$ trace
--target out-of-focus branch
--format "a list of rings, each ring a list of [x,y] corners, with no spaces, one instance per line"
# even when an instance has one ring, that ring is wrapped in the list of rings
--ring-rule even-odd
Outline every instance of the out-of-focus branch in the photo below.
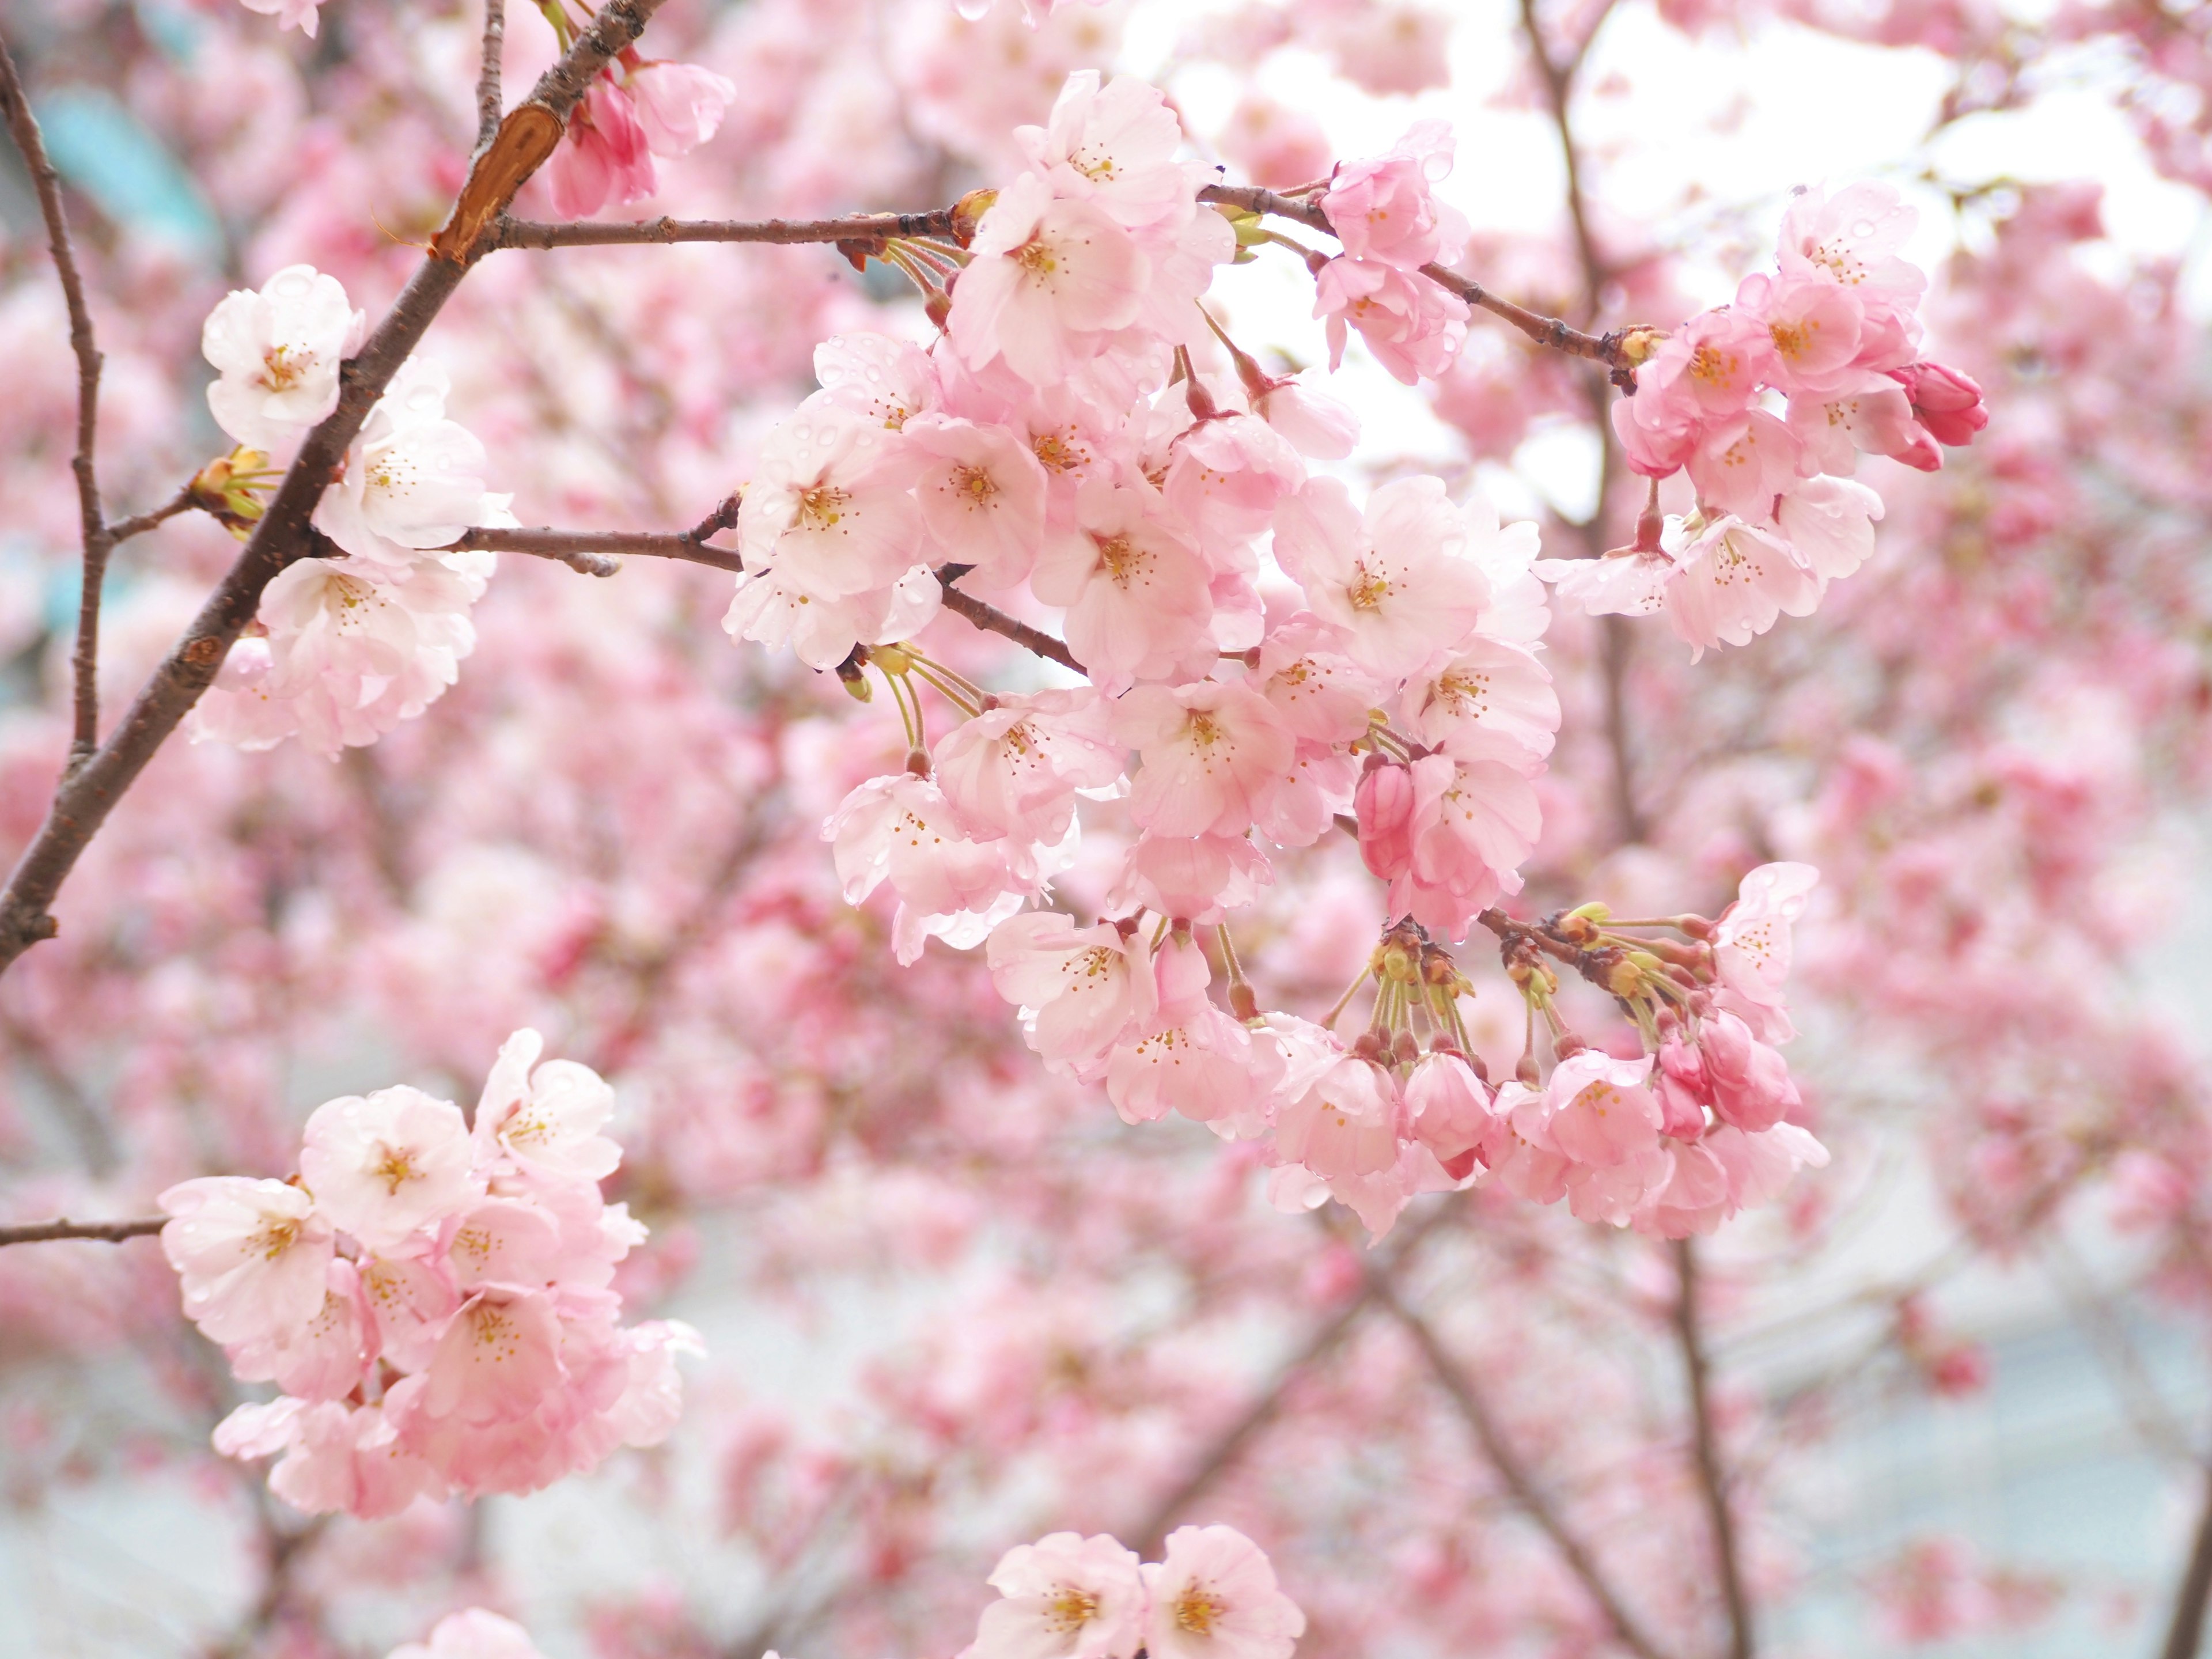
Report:
[[[306,550],[307,522],[341,457],[394,374],[412,353],[471,265],[476,216],[496,213],[550,152],[546,126],[553,137],[596,76],[637,39],[664,0],[609,0],[568,51],[538,82],[526,102],[536,110],[516,134],[538,146],[509,149],[498,141],[478,156],[457,201],[451,241],[438,241],[356,356],[343,365],[337,409],[309,433],[230,571],[143,687],[110,738],[66,771],[42,825],[0,891],[0,972],[32,945],[58,931],[49,907],[82,854],[114,806],[214,679],[230,646],[254,615],[266,584]]]
[[[1584,319],[1596,318],[1612,269],[1595,241],[1571,112],[1575,81],[1589,48],[1611,9],[1609,3],[1590,21],[1579,42],[1564,59],[1554,57],[1542,33],[1534,0],[1522,0],[1519,15],[1533,66],[1543,88],[1560,148],[1564,168],[1565,203],[1582,277]],[[1607,616],[1599,622],[1603,724],[1610,761],[1610,787],[1616,837],[1624,844],[1643,842],[1649,830],[1638,801],[1625,690],[1634,645],[1629,621],[1620,616]],[[1600,557],[1606,550],[1605,507],[1618,474],[1619,450],[1610,423],[1611,377],[1591,374],[1586,378],[1585,394],[1600,444],[1599,473],[1591,518],[1578,526],[1588,557]]]
[[[1385,1260],[1370,1262],[1360,1286],[1334,1312],[1322,1320],[1240,1414],[1200,1452],[1176,1487],[1159,1502],[1140,1528],[1133,1546],[1141,1556],[1156,1556],[1163,1547],[1167,1532],[1198,1498],[1212,1486],[1280,1413],[1289,1392],[1316,1363],[1336,1348],[1364,1315],[1387,1297],[1392,1279],[1409,1265],[1422,1242],[1453,1215],[1450,1206],[1441,1206],[1401,1234],[1396,1249]]]
[[[1729,1659],[1753,1659],[1756,1648],[1753,1612],[1742,1577],[1740,1547],[1711,1407],[1708,1361],[1704,1346],[1698,1302],[1699,1276],[1694,1246],[1686,1238],[1674,1244],[1679,1285],[1674,1319],[1684,1364],[1692,1419],[1694,1465],[1699,1489],[1708,1511],[1718,1574],[1729,1628]]]
[[[114,1243],[158,1233],[167,1223],[166,1216],[100,1222],[74,1222],[64,1218],[45,1222],[0,1225],[0,1246],[62,1240],[80,1240]]]
[[[114,540],[105,522],[99,493],[95,462],[100,381],[102,364],[61,198],[59,176],[49,156],[12,55],[0,40],[0,109],[34,186],[69,316],[70,344],[78,367],[78,403],[73,469],[79,502],[83,562],[77,638],[74,659],[75,720],[70,763],[73,769],[89,757],[98,743],[97,662],[100,611],[105,569]]]
[[[2205,1498],[2163,1644],[2160,1650],[2161,1659],[2199,1659],[2209,1601],[2212,1601],[2212,1469],[2205,1474]]]
[[[949,237],[956,234],[953,210],[947,208],[908,214],[878,213],[807,221],[680,221],[665,217],[638,222],[591,222],[554,223],[501,218],[487,245],[489,249],[512,248],[542,250],[580,246],[654,245],[698,242],[790,244],[865,242],[895,237]]]
[[[502,114],[502,73],[504,36],[504,0],[484,0],[485,15],[482,40],[482,52],[477,98],[479,116],[478,148],[480,151],[489,145],[497,131]]]
[[[149,531],[172,518],[191,510],[199,504],[190,482],[160,507],[107,525],[106,536],[111,547]]]
[[[1432,1374],[1466,1423],[1510,1497],[1544,1535],[1593,1601],[1620,1644],[1640,1659],[1668,1659],[1665,1652],[1629,1610],[1590,1550],[1568,1522],[1504,1437],[1474,1379],[1445,1350],[1432,1328],[1386,1285],[1376,1285],[1370,1275],[1375,1298],[1392,1315],[1420,1351]]]

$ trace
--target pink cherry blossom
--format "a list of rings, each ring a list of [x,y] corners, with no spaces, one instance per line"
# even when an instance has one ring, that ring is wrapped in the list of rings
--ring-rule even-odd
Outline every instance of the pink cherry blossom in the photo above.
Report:
[[[770,436],[744,496],[738,529],[748,573],[771,569],[800,592],[834,599],[890,588],[915,564],[921,517],[911,490],[916,459],[894,431],[819,396],[805,403]]]
[[[653,196],[659,185],[649,138],[630,94],[603,76],[594,80],[569,118],[565,137],[546,167],[556,213],[564,219],[584,218],[597,212],[611,198],[620,205]]]
[[[318,1401],[343,1400],[357,1387],[379,1350],[378,1332],[363,1296],[361,1276],[353,1261],[334,1256],[326,1265],[325,1296],[320,1311],[299,1328],[233,1346],[229,1355],[234,1374],[243,1381],[273,1381],[287,1395]]]
[[[1138,1557],[1111,1538],[1060,1532],[1012,1549],[1002,1558],[987,1581],[1002,1597],[985,1608],[970,1654],[974,1659],[1131,1659],[1144,1642],[1146,1594]]]
[[[344,1097],[322,1104],[307,1120],[301,1169],[321,1213],[371,1251],[389,1250],[430,1221],[459,1208],[472,1190],[469,1130],[458,1107],[404,1085],[360,1097]]]
[[[1028,842],[1057,843],[1066,834],[1074,811],[1077,790],[1109,788],[1121,775],[1121,756],[1103,738],[1103,716],[1095,691],[1046,691],[1005,700],[959,726],[939,742],[935,753],[935,779],[967,833],[979,841],[1009,836]]]
[[[1455,653],[1440,653],[1408,678],[1398,708],[1404,731],[1430,748],[1450,748],[1455,734],[1474,729],[1504,735],[1537,759],[1549,755],[1562,717],[1551,675],[1533,650],[1476,635]]]
[[[1771,519],[1776,497],[1802,474],[1803,447],[1783,421],[1756,408],[1736,419],[1705,427],[1686,464],[1698,490],[1700,504],[1711,514],[1730,514],[1757,523]]]
[[[1324,1180],[1378,1173],[1395,1166],[1405,1133],[1406,1109],[1390,1072],[1364,1059],[1346,1055],[1296,1097],[1283,1100],[1275,1113],[1275,1147],[1282,1160],[1301,1164]]]
[[[1048,538],[1037,562],[1033,586],[1038,599],[1068,609],[1063,629],[1070,647],[1103,691],[1119,691],[1138,679],[1165,678],[1211,653],[1204,631],[1212,611],[1208,574],[1194,546],[1152,507],[1144,492],[1097,479],[1085,482],[1075,493],[1075,525]]]
[[[1455,143],[1448,124],[1434,119],[1417,122],[1383,156],[1339,166],[1321,203],[1347,255],[1357,260],[1376,261],[1412,273],[1430,262],[1450,263],[1457,258],[1469,231],[1463,215],[1433,198],[1432,186],[1449,173]]]
[[[1317,274],[1315,317],[1325,319],[1332,370],[1340,366],[1350,328],[1357,328],[1376,360],[1395,377],[1408,386],[1443,374],[1459,352],[1471,313],[1467,302],[1431,280],[1406,274],[1391,266],[1341,258],[1329,260]]]
[[[1595,1049],[1585,1049],[1556,1065],[1539,1103],[1520,1107],[1519,1110],[1540,1109],[1548,1144],[1577,1164],[1614,1166],[1656,1145],[1663,1115],[1649,1086],[1652,1057],[1622,1061]]]
[[[1721,1121],[1750,1134],[1770,1129],[1801,1101],[1784,1059],[1773,1048],[1758,1040],[1741,1018],[1722,1011],[1701,1021],[1698,1040],[1715,1109]]]
[[[648,148],[657,155],[681,156],[712,139],[737,95],[736,85],[725,76],[696,64],[648,60],[629,72],[623,88],[633,101],[635,118]]]
[[[1527,773],[1531,763],[1509,744],[1463,745],[1459,753],[1431,755],[1416,761],[1410,769],[1413,792],[1407,832],[1412,854],[1407,867],[1392,880],[1389,902],[1394,915],[1407,915],[1443,937],[1462,938],[1474,914],[1504,892],[1519,890],[1517,867],[1534,845],[1540,829],[1540,811]]]
[[[1280,1591],[1266,1555],[1241,1534],[1225,1526],[1184,1526],[1168,1534],[1164,1561],[1144,1568],[1151,1607],[1145,1645],[1158,1659],[1287,1659],[1307,1623],[1297,1605]]]
[[[228,1344],[270,1340],[293,1336],[317,1317],[325,1302],[327,1267],[333,1255],[332,1229],[305,1190],[282,1182],[217,1176],[175,1184],[160,1195],[161,1208],[172,1218],[161,1232],[164,1254],[180,1277],[185,1312],[214,1341]]]
[[[1122,226],[1140,227],[1189,216],[1194,187],[1190,167],[1174,158],[1182,139],[1180,124],[1158,89],[1132,76],[1117,76],[1103,86],[1096,70],[1079,70],[1066,78],[1044,127],[1018,127],[1013,138],[1057,198],[1091,202]]]
[[[1304,590],[1316,617],[1340,630],[1346,654],[1370,672],[1387,678],[1403,677],[1436,653],[1455,647],[1471,632],[1491,597],[1490,583],[1468,552],[1468,523],[1434,477],[1395,480],[1373,491],[1364,514],[1355,516],[1344,486],[1335,479],[1312,479],[1277,513],[1277,557]]]
[[[1739,286],[1735,313],[1765,328],[1772,349],[1767,363],[1771,381],[1788,396],[1820,395],[1837,392],[1856,379],[1863,308],[1856,292],[1812,276],[1778,276],[1755,272]]]
[[[277,17],[280,28],[298,27],[309,40],[317,37],[321,0],[240,0],[246,10]]]
[[[832,598],[809,590],[794,565],[741,574],[721,626],[732,638],[791,650],[799,660],[819,671],[832,670],[850,656],[855,645],[879,646],[911,639],[936,617],[943,603],[943,589],[935,574],[925,564],[915,564],[888,586]]]
[[[1125,228],[1093,201],[1055,199],[1045,179],[1025,173],[1001,191],[975,234],[972,259],[956,284],[949,325],[950,337],[964,362],[979,369],[999,360],[1031,385],[1042,386],[1061,379],[1103,349],[1105,335],[1132,322],[1150,271],[1146,258]]]
[[[1198,924],[1217,923],[1253,902],[1261,889],[1273,884],[1275,873],[1267,855],[1245,835],[1208,835],[1174,836],[1146,832],[1130,848],[1120,877],[1109,895],[1109,908],[1139,907]]]
[[[1923,360],[1890,372],[1905,389],[1917,418],[1939,443],[1953,447],[1966,446],[1990,422],[1980,385],[1966,375],[1940,363]]]
[[[1808,615],[1820,599],[1820,582],[1794,548],[1778,535],[1732,516],[1722,516],[1704,527],[1682,546],[1665,587],[1666,611],[1678,637],[1693,647],[1693,658],[1718,643],[1742,646],[1772,627],[1779,614]]]
[[[1792,961],[1791,925],[1803,914],[1820,873],[1808,865],[1787,862],[1762,865],[1747,873],[1741,882],[1738,898],[1721,914],[1711,937],[1715,963],[1723,987],[1754,1007],[1779,1013],[1784,1006],[1784,988]]]
[[[540,1060],[544,1041],[533,1029],[516,1031],[502,1043],[479,1098],[471,1127],[479,1165],[510,1163],[525,1173],[556,1182],[595,1182],[611,1173],[620,1160],[620,1148],[599,1133],[613,1113],[613,1092],[594,1071],[569,1060]]]
[[[823,838],[834,843],[836,866],[848,903],[859,904],[887,878],[900,898],[893,930],[901,963],[918,960],[928,937],[939,937],[952,949],[969,949],[1015,912],[1048,872],[1039,862],[1038,849],[1001,836],[981,841],[969,838],[940,788],[929,779],[903,774],[870,780],[851,792],[823,828]]]
[[[930,414],[909,422],[903,428],[908,444],[923,468],[915,488],[922,521],[948,561],[975,566],[975,586],[988,589],[1008,587],[1027,578],[1044,532],[1046,483],[1044,472],[1028,447],[1006,429]]]
[[[1247,684],[1210,680],[1184,686],[1138,686],[1119,700],[1110,720],[1115,738],[1139,751],[1141,762],[1130,796],[1130,815],[1139,824],[1160,836],[1236,835],[1251,824],[1259,803],[1274,781],[1288,772],[1295,757],[1295,739],[1271,704]]]
[[[1080,1066],[1095,1062],[1116,1043],[1144,1031],[1157,1009],[1158,991],[1148,951],[1139,936],[1109,924],[1079,929],[1072,919],[1057,912],[1031,911],[1001,922],[991,934],[987,953],[991,976],[1001,996],[1021,1009],[1029,1044],[1048,1062]]]

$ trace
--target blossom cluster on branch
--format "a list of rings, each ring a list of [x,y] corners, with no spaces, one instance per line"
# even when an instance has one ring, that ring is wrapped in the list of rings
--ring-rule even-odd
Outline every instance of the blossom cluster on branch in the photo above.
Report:
[[[216,1430],[216,1449],[234,1458],[277,1456],[270,1488],[300,1510],[394,1515],[421,1496],[532,1491],[596,1464],[617,1446],[656,1444],[674,1425],[681,1405],[674,1356],[698,1347],[696,1334],[673,1321],[622,1327],[614,1267],[647,1235],[623,1205],[605,1206],[597,1183],[617,1167],[621,1150],[599,1133],[613,1107],[612,1091],[597,1074],[571,1060],[539,1061],[543,1040],[526,1029],[502,1046],[470,1124],[457,1107],[404,1085],[325,1103],[307,1120],[298,1176],[286,1181],[219,1176],[187,1180],[162,1194],[162,1247],[180,1277],[185,1315],[224,1350],[241,1381],[274,1382],[283,1393],[272,1402],[240,1406]]]

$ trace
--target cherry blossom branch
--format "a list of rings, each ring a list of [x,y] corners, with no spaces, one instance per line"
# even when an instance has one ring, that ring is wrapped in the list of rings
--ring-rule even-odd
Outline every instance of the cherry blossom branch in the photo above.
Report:
[[[211,683],[232,643],[255,614],[263,588],[305,550],[307,524],[334,470],[392,376],[413,352],[481,251],[477,228],[495,216],[550,152],[545,130],[550,122],[556,142],[561,125],[599,73],[637,39],[664,0],[611,0],[501,125],[501,137],[476,158],[446,229],[358,355],[343,367],[338,407],[307,435],[238,558],[185,633],[149,678],[107,741],[65,773],[42,825],[0,891],[0,970],[59,927],[49,908],[81,854],[122,796]],[[516,143],[503,142],[512,123]]]
[[[2209,1603],[2212,1599],[2212,1470],[2207,1470],[2204,1503],[2201,1510],[2190,1556],[2176,1597],[2166,1637],[2160,1650],[2160,1659],[2197,1659],[2201,1650]]]
[[[106,525],[106,537],[111,547],[144,533],[170,519],[191,510],[199,505],[192,483],[188,482],[174,495],[157,507]]]
[[[1617,1639],[1639,1659],[1667,1659],[1667,1655],[1629,1611],[1586,1544],[1577,1534],[1502,1434],[1486,1401],[1467,1372],[1445,1350],[1432,1328],[1386,1285],[1376,1286],[1375,1297],[1413,1340],[1430,1369],[1465,1421],[1512,1498],[1546,1536],[1603,1616]]]
[[[69,763],[73,769],[88,758],[98,743],[98,633],[105,568],[114,541],[105,522],[98,489],[95,460],[100,379],[102,364],[60,194],[60,179],[47,152],[12,55],[0,39],[0,109],[35,188],[70,320],[70,345],[78,365],[78,402],[73,471],[79,501],[83,562],[77,638],[74,659],[75,724]]]
[[[538,527],[474,529],[441,550],[484,550],[521,553],[559,561],[593,576],[612,576],[621,568],[617,562],[605,555],[629,555],[667,558],[707,565],[730,572],[742,572],[744,567],[738,552],[707,545],[696,532],[668,532],[569,531]]]
[[[479,151],[489,147],[495,135],[501,118],[504,30],[504,0],[484,0],[485,17],[482,40],[482,53],[477,95],[479,119],[477,143]]]
[[[997,633],[1040,656],[1087,676],[1088,672],[1062,641],[1039,629],[1021,622],[957,588],[954,584],[973,567],[965,565],[948,565],[937,572],[942,587],[944,606],[980,629]]]
[[[956,234],[954,209],[945,208],[910,214],[876,213],[809,221],[679,221],[665,217],[639,222],[594,222],[554,223],[501,218],[486,247],[542,250],[575,246],[653,245],[697,242],[797,244],[878,240],[892,237],[950,236]]]
[[[166,1216],[100,1222],[73,1222],[64,1218],[44,1222],[0,1225],[0,1247],[22,1243],[74,1239],[114,1243],[158,1233],[167,1224]]]
[[[1698,1303],[1699,1278],[1695,1249],[1686,1237],[1673,1245],[1680,1288],[1674,1308],[1674,1325],[1684,1362],[1693,1433],[1694,1466],[1710,1521],[1723,1600],[1729,1624],[1729,1659],[1753,1659],[1756,1647],[1753,1612],[1743,1581],[1738,1540],[1710,1401],[1709,1364],[1703,1343]]]
[[[1476,280],[1433,263],[1421,266],[1421,273],[1463,300],[1508,322],[1537,344],[1620,369],[1627,366],[1620,332],[1595,337],[1574,328],[1560,319],[1544,315],[1493,294]],[[1259,186],[1218,185],[1200,189],[1199,199],[1253,212],[1285,217],[1324,234],[1334,233],[1318,200],[1285,196]]]

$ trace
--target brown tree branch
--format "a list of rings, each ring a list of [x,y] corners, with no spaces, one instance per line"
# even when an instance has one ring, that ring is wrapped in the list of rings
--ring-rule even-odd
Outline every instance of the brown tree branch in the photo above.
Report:
[[[1422,273],[1472,305],[1486,311],[1513,325],[1537,344],[1619,369],[1627,365],[1620,333],[1594,336],[1574,328],[1560,319],[1546,316],[1493,294],[1478,281],[1432,263],[1421,267]],[[1287,197],[1258,186],[1218,185],[1200,191],[1200,200],[1286,218],[1322,233],[1335,234],[1318,199]]]
[[[488,249],[519,248],[541,251],[574,246],[653,245],[697,242],[796,244],[866,241],[894,237],[946,237],[956,234],[951,208],[909,214],[878,213],[808,221],[679,221],[665,217],[639,222],[590,222],[556,223],[501,218],[487,243]]]
[[[502,115],[502,80],[504,33],[504,0],[484,0],[485,13],[477,97],[479,117],[477,151],[489,148],[497,131]]]
[[[64,1218],[45,1222],[0,1225],[0,1246],[61,1240],[83,1240],[113,1243],[159,1233],[169,1218],[156,1217],[100,1222],[74,1222]]]
[[[2208,1604],[2212,1599],[2212,1471],[2207,1472],[2204,1504],[2199,1516],[2191,1549],[2176,1596],[2166,1637],[2160,1651],[2161,1659],[2197,1659],[2202,1649]]]
[[[264,587],[304,550],[308,519],[341,458],[389,380],[415,349],[468,270],[472,246],[427,258],[358,355],[343,367],[337,409],[309,434],[233,567],[183,636],[149,679],[106,743],[65,775],[40,829],[0,891],[0,972],[32,945],[58,930],[49,907],[85,848],[125,793],[212,681],[234,640],[254,615]],[[557,124],[564,120],[596,76],[640,34],[664,0],[609,0],[570,48],[538,81],[528,100]],[[465,205],[516,189],[538,162],[506,156],[498,144],[478,156],[459,199]]]
[[[1510,1497],[1548,1540],[1622,1644],[1640,1659],[1667,1659],[1667,1654],[1629,1610],[1586,1543],[1575,1532],[1502,1433],[1486,1401],[1466,1370],[1446,1352],[1432,1328],[1386,1284],[1375,1287],[1375,1299],[1390,1313],[1418,1347],[1431,1370],[1468,1427]]]
[[[1687,1238],[1676,1241],[1674,1249],[1680,1288],[1674,1308],[1674,1324],[1684,1363],[1692,1427],[1694,1461],[1698,1486],[1708,1512],[1722,1593],[1729,1626],[1729,1659],[1753,1659],[1756,1648],[1753,1611],[1742,1576],[1740,1547],[1710,1401],[1708,1359],[1704,1348],[1698,1304],[1698,1272],[1694,1247]]]
[[[955,582],[972,567],[951,564],[939,571],[944,606],[981,630],[998,633],[1036,654],[1086,676],[1088,672],[1061,641],[1030,624],[1024,623],[956,587]]]
[[[73,471],[79,501],[82,551],[82,574],[77,637],[74,658],[74,726],[70,764],[77,767],[88,758],[98,744],[98,634],[105,568],[114,540],[105,522],[98,487],[95,461],[100,380],[102,364],[61,198],[59,177],[49,157],[14,60],[3,40],[0,41],[0,110],[34,185],[69,316],[70,343],[78,366],[78,402]]]
[[[529,527],[471,530],[443,550],[485,550],[522,553],[557,560],[591,575],[612,576],[620,568],[617,562],[601,555],[631,555],[667,558],[707,565],[730,572],[742,572],[744,567],[737,552],[707,545],[693,532],[592,532]]]

